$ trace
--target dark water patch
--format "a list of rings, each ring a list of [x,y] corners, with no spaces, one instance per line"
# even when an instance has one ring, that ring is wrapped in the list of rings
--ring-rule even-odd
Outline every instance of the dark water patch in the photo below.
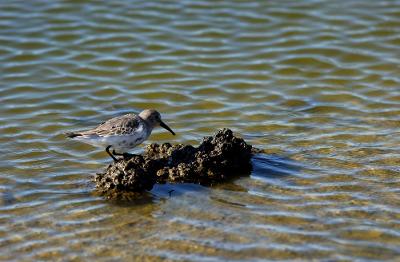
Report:
[[[270,178],[274,178],[279,179],[285,176],[295,175],[302,169],[303,165],[292,160],[290,158],[282,157],[278,155],[271,155],[257,154],[252,158],[253,170],[253,176],[266,176]]]

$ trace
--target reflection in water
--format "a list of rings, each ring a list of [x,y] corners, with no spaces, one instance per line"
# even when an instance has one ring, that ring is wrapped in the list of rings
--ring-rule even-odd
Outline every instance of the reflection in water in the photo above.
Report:
[[[153,196],[159,198],[157,199],[162,199],[167,200],[173,197],[180,197],[188,193],[193,194],[207,194],[208,189],[200,185],[194,184],[188,184],[184,183],[180,184],[171,184],[167,183],[167,184],[155,184],[151,192]]]
[[[12,192],[10,191],[3,191],[5,192],[1,192],[1,205],[5,206],[7,205],[11,205],[15,203],[16,201],[16,200]]]
[[[275,178],[279,179],[283,176],[294,175],[304,166],[297,162],[286,157],[282,157],[278,155],[272,155],[258,154],[253,157],[252,166],[253,164],[253,170],[254,176],[262,176],[271,178]]]

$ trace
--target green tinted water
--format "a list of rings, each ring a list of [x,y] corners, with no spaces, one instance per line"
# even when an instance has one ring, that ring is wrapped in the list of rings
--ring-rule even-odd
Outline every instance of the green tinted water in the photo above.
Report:
[[[396,1],[349,1],[162,1],[150,3],[146,1],[0,1],[0,141],[2,145],[0,164],[0,260],[76,260],[145,259],[196,260],[331,259],[335,260],[392,259],[400,256],[400,164],[400,3]],[[151,142],[178,142],[196,144],[203,136],[213,134],[218,128],[229,127],[257,147],[265,148],[267,153],[253,158],[254,170],[250,176],[210,188],[193,185],[164,185],[155,187],[145,198],[133,203],[115,203],[96,196],[89,178],[111,161],[103,151],[87,145],[66,140],[62,133],[96,125],[110,117],[152,107],[163,113],[163,119],[179,134],[175,137],[159,129],[151,136]],[[170,198],[167,192],[175,190]]]

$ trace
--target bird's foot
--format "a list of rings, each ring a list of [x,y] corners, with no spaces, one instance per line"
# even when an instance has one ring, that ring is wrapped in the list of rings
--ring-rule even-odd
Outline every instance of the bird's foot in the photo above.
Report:
[[[114,150],[113,149],[112,154],[115,156],[123,156],[123,153],[119,153]]]
[[[119,153],[114,150],[113,149],[112,154],[115,156],[122,156],[124,160],[125,159],[129,159],[135,156],[139,156],[138,155],[129,153]]]

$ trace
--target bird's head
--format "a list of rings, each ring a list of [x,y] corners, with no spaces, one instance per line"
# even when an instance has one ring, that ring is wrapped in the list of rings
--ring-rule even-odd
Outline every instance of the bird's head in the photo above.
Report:
[[[143,110],[139,115],[139,117],[143,119],[149,126],[153,127],[160,126],[171,132],[174,136],[175,134],[170,127],[169,127],[162,121],[161,116],[159,112],[153,109],[145,109],[147,110]]]

